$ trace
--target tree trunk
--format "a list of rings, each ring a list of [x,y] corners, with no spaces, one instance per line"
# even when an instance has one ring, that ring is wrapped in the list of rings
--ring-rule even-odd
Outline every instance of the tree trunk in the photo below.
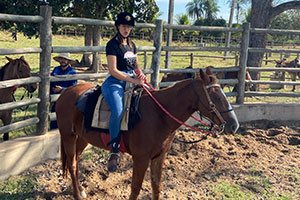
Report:
[[[93,26],[93,46],[100,46],[101,44],[101,37],[102,27],[100,26]],[[101,70],[102,68],[101,61],[101,57],[100,53],[96,52],[93,55],[93,66],[92,64],[93,70],[94,72],[98,72],[100,68]]]
[[[232,2],[230,14],[229,21],[229,26],[227,27],[232,28],[233,18],[234,14],[235,0],[232,0]],[[231,32],[229,31],[227,34],[225,41],[225,47],[229,47],[230,45],[231,36]],[[227,51],[226,50],[224,56],[228,56],[229,52]]]
[[[283,3],[273,7],[273,0],[252,0],[251,14],[251,18],[250,20],[251,24],[251,28],[268,28],[273,19],[278,15],[283,12],[290,9],[300,9],[300,1],[291,1]],[[266,34],[251,33],[250,36],[249,47],[266,48]],[[248,57],[247,66],[252,67],[260,67],[263,59],[264,53],[248,53]],[[259,79],[259,73],[253,71],[251,74],[252,79],[257,80]],[[252,88],[256,90],[256,87]]]
[[[89,25],[86,25],[85,37],[85,41],[84,45],[87,46],[92,46],[93,42],[93,26]],[[81,66],[84,67],[91,67],[92,65],[92,54],[84,54],[80,63]]]
[[[270,24],[270,12],[272,8],[272,0],[252,0],[251,15],[251,28],[267,28]],[[266,34],[262,34],[252,33],[250,35],[249,47],[265,48]],[[264,53],[259,53],[251,52],[253,53],[248,53],[248,57],[247,66],[252,67],[260,67],[263,59]],[[250,74],[253,80],[259,80],[259,72],[251,72]],[[257,90],[258,89],[258,85],[254,85],[253,90]]]

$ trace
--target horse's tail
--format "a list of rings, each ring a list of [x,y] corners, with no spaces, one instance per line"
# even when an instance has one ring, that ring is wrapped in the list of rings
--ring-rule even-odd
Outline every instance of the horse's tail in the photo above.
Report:
[[[66,178],[67,176],[67,171],[68,173],[67,166],[67,158],[64,148],[63,142],[63,138],[61,136],[61,157],[62,167],[63,177]]]

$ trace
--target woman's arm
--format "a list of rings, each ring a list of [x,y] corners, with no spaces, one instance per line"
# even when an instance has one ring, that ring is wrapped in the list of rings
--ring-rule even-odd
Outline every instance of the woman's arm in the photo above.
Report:
[[[140,78],[135,77],[135,78],[130,77],[130,76],[123,73],[117,69],[117,60],[116,56],[112,55],[107,55],[107,57],[108,69],[111,75],[116,78],[123,81],[130,82],[137,85],[141,85],[145,82],[144,81],[139,79]]]
[[[136,56],[136,61],[135,65],[137,72],[138,70],[137,77],[142,80],[146,80],[146,77],[140,67],[138,63],[138,56]]]

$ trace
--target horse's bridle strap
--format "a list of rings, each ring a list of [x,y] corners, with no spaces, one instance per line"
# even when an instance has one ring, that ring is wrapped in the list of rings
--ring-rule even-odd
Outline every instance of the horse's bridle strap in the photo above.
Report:
[[[212,87],[221,87],[220,84],[211,84],[204,87],[207,89],[208,89]]]
[[[212,87],[220,87],[220,85],[218,84],[213,84],[205,86],[204,85],[203,83],[203,88],[209,103],[210,109],[214,112],[221,122],[221,124],[224,124],[225,122],[219,111],[217,110],[215,104],[212,102],[207,89],[211,88]]]

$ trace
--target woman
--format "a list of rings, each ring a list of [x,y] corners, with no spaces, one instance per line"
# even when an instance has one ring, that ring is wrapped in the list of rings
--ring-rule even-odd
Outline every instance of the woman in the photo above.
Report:
[[[104,82],[102,86],[102,93],[110,108],[111,112],[111,116],[109,124],[109,129],[111,141],[107,144],[111,146],[111,153],[108,162],[108,171],[112,172],[116,171],[118,162],[118,155],[120,139],[120,128],[121,120],[123,112],[123,99],[126,82],[132,83],[136,85],[143,85],[146,77],[143,73],[138,64],[137,53],[136,47],[129,37],[132,30],[135,24],[133,16],[127,12],[121,12],[117,17],[115,21],[115,25],[117,30],[117,34],[107,43],[106,48],[106,54],[107,58],[108,68],[110,75]],[[134,74],[136,69],[138,75]]]

